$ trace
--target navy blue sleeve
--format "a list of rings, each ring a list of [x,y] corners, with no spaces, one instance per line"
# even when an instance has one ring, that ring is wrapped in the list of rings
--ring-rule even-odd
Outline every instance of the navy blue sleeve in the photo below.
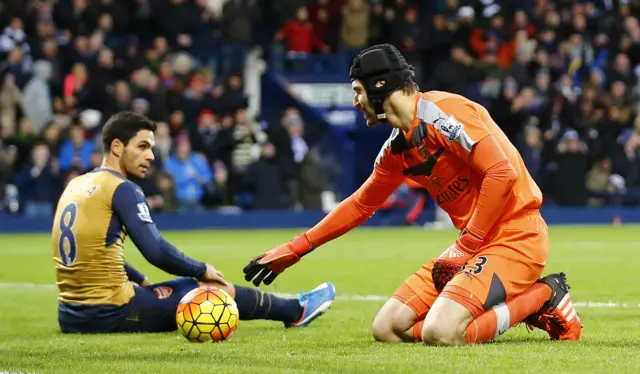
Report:
[[[134,243],[146,259],[155,266],[168,273],[179,276],[186,276],[200,279],[204,276],[206,269],[205,264],[188,257],[172,245],[163,239],[151,218],[144,194],[141,189],[131,182],[125,182],[118,186],[112,198],[112,208]]]
[[[143,274],[133,267],[127,263],[125,262],[124,266],[128,279],[139,284],[143,282],[145,278],[144,274]]]

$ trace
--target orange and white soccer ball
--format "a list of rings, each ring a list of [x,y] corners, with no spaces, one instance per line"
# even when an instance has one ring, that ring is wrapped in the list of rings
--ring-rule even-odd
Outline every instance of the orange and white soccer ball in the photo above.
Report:
[[[237,306],[235,301],[228,293],[221,289],[211,286],[202,286],[189,292],[181,299],[176,312],[176,320],[179,332],[191,342],[216,342],[229,339],[236,330],[239,322],[239,315]]]

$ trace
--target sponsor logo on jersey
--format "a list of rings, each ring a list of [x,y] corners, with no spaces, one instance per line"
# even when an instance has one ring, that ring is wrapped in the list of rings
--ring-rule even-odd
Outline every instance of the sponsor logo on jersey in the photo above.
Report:
[[[457,177],[454,181],[450,182],[436,197],[436,201],[438,205],[449,204],[454,202],[462,195],[463,195],[470,183],[469,179],[464,177]]]

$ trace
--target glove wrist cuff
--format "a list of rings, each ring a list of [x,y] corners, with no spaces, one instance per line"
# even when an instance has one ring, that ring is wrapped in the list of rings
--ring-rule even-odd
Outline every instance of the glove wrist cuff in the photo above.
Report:
[[[301,257],[307,253],[312,251],[314,248],[312,244],[305,233],[302,233],[294,238],[289,242],[289,246],[292,252]]]
[[[483,242],[483,239],[479,238],[472,234],[467,232],[463,232],[463,234],[457,239],[457,243],[459,247],[463,250],[469,253],[474,253],[478,251]]]

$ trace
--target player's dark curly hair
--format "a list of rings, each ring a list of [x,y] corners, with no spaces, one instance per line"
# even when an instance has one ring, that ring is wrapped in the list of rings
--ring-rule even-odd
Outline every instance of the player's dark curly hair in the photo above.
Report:
[[[157,127],[156,123],[147,117],[128,111],[123,111],[112,115],[106,123],[103,129],[102,136],[103,149],[105,153],[109,152],[113,140],[118,139],[126,146],[132,138],[134,138],[139,131],[144,130],[155,132]]]

